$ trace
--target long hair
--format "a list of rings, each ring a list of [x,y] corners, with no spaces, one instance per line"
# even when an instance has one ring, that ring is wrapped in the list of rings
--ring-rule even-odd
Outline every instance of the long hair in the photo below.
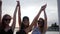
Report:
[[[26,28],[24,24],[25,19],[27,19],[29,22],[29,18],[26,16],[24,16],[21,24],[21,29],[25,29]],[[27,25],[27,27],[28,27],[28,26]]]
[[[11,16],[7,14],[5,14],[2,19],[2,27],[5,28],[5,22],[4,21],[7,16],[9,16],[11,19]]]
[[[38,25],[40,23],[41,24],[40,28],[41,32],[43,32],[44,26],[44,19],[42,18],[41,17],[38,21]],[[41,21],[40,22],[40,20],[41,20]]]

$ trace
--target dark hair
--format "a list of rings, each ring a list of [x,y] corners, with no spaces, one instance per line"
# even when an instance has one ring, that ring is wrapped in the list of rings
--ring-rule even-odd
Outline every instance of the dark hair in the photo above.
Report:
[[[2,19],[2,25],[4,28],[5,24],[5,22],[4,21],[7,16],[9,16],[11,20],[11,16],[7,14],[5,14]],[[4,25],[4,26],[3,26],[3,25]]]
[[[25,16],[24,15],[23,20],[21,24],[21,29],[25,29],[26,28],[24,24],[23,23],[23,22],[26,18],[29,22],[29,17]],[[27,25],[27,27],[28,27],[28,26]]]
[[[23,18],[23,22],[26,18],[29,22],[29,17],[25,16]]]
[[[44,26],[44,19],[43,18],[39,18],[38,23],[39,24],[40,23],[41,25],[40,29],[41,27],[41,32],[43,32]],[[40,21],[41,20],[43,21]]]

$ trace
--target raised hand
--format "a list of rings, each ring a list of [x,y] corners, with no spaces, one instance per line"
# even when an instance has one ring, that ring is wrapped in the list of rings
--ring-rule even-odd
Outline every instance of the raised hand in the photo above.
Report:
[[[20,2],[18,0],[17,2],[17,6],[20,6]]]
[[[46,3],[45,6],[44,4],[41,8],[41,11],[44,11],[47,5]]]

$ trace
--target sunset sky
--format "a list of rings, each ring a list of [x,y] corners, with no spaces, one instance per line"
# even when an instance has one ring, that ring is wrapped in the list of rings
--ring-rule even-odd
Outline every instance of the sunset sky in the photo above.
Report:
[[[58,21],[58,15],[57,4],[57,0],[18,0],[20,1],[21,9],[21,15],[22,19],[21,17],[22,20],[23,16],[28,16],[30,20],[30,24],[34,18],[37,14],[41,7],[43,5],[47,3],[46,13],[47,13],[48,26],[49,26],[54,23],[57,22],[55,23],[59,24]],[[13,14],[16,6],[16,0],[2,0],[2,18],[4,14],[8,14],[12,16],[13,18]],[[43,14],[45,13],[42,12],[41,16],[43,19],[44,15]],[[16,26],[17,28],[18,26],[18,22],[15,22],[17,23]],[[18,19],[16,20],[18,21]],[[17,17],[17,16],[16,15],[16,17]]]

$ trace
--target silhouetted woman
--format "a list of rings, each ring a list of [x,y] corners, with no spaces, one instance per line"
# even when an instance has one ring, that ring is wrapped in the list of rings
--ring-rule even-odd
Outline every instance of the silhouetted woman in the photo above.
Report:
[[[32,34],[45,34],[47,29],[47,16],[45,10],[43,10],[44,12],[44,18],[46,19],[40,18],[39,19],[37,25],[38,23],[38,26],[34,26],[34,28]],[[46,5],[45,4],[45,6],[46,6]]]
[[[1,27],[0,34],[13,34],[15,28],[16,22],[16,18],[17,6],[16,7],[13,17],[13,21],[12,26],[9,26],[9,24],[11,21],[12,17],[10,15],[6,14],[4,15],[2,19],[2,23]]]
[[[41,13],[44,9],[45,7],[42,6],[41,9],[35,17],[32,22],[30,26],[29,23],[29,18],[27,17],[23,17],[22,24],[21,21],[21,16],[20,7],[20,3],[19,5],[19,9],[18,14],[18,18],[19,22],[18,20],[20,28],[19,31],[18,30],[16,34],[28,34],[32,29],[32,27],[36,24]],[[19,1],[18,2],[19,4]],[[42,7],[43,7],[43,8],[42,9]]]

